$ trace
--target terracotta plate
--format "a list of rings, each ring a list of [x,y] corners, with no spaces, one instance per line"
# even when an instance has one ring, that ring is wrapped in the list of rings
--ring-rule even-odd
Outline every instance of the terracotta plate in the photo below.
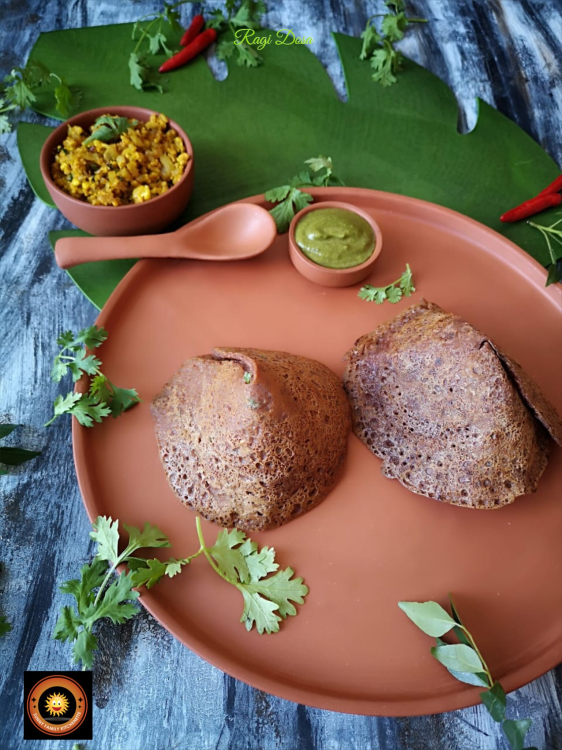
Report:
[[[447,506],[413,494],[380,474],[380,462],[352,435],[345,473],[337,487],[318,508],[280,529],[255,535],[257,542],[275,546],[278,561],[304,576],[311,592],[297,617],[285,620],[278,635],[249,634],[240,623],[242,595],[221,580],[201,557],[179,577],[166,580],[142,596],[142,602],[161,624],[197,654],[229,674],[270,693],[316,707],[353,713],[394,716],[442,712],[478,703],[478,689],[456,682],[430,655],[431,639],[420,632],[397,607],[398,600],[438,600],[445,603],[448,592],[453,592],[460,611],[496,677],[510,691],[541,675],[562,660],[561,560],[562,554],[561,451],[555,448],[537,493],[499,511],[477,511]],[[75,459],[80,486],[90,519],[102,513],[138,526],[148,520],[169,534],[175,557],[185,556],[197,550],[194,515],[175,498],[161,469],[149,409],[150,401],[185,358],[208,352],[215,345],[283,350],[317,359],[342,374],[342,356],[358,337],[423,297],[467,319],[518,360],[562,412],[560,357],[562,295],[559,287],[544,288],[545,272],[532,258],[496,233],[455,212],[417,200],[370,190],[333,188],[312,191],[317,199],[348,201],[372,213],[383,231],[384,249],[368,282],[381,286],[397,278],[409,261],[418,291],[410,300],[379,306],[359,300],[356,287],[333,289],[317,286],[300,276],[289,261],[285,234],[259,259],[229,264],[182,261],[141,261],[118,286],[98,319],[111,334],[101,353],[105,371],[116,384],[137,388],[144,402],[123,417],[88,430],[74,425]],[[219,528],[204,524],[205,537],[211,544]]]

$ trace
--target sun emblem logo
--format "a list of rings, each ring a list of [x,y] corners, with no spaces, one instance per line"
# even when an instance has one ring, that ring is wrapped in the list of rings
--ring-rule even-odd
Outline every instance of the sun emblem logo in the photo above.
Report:
[[[45,707],[51,716],[58,716],[63,715],[67,711],[69,704],[68,699],[62,693],[53,693],[47,697]]]

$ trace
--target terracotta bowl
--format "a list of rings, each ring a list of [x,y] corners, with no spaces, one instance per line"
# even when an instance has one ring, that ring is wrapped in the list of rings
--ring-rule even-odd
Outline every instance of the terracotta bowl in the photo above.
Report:
[[[369,214],[353,205],[338,201],[327,201],[307,206],[294,216],[289,229],[289,251],[291,260],[296,269],[309,280],[320,285],[332,287],[344,287],[360,282],[368,276],[382,249],[382,235],[379,226]],[[295,228],[300,219],[306,214],[312,211],[322,210],[328,208],[339,208],[351,211],[359,215],[369,223],[375,235],[375,247],[370,257],[363,264],[344,269],[334,269],[324,267],[307,258],[295,242]]]
[[[187,205],[191,196],[194,175],[193,156],[193,147],[187,135],[177,123],[170,119],[169,124],[183,140],[189,156],[185,171],[180,180],[165,193],[143,203],[120,206],[94,206],[85,201],[72,197],[55,185],[50,174],[50,168],[53,161],[56,147],[66,138],[69,125],[90,126],[100,115],[109,114],[123,116],[141,121],[147,121],[151,115],[157,113],[147,108],[108,106],[83,112],[73,117],[56,128],[43,145],[40,157],[41,172],[47,188],[56,206],[67,219],[81,229],[93,235],[104,236],[137,235],[159,232],[178,218]]]

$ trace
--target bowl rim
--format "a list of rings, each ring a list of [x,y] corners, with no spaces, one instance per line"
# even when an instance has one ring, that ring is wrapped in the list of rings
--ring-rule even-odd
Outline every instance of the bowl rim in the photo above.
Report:
[[[135,203],[118,206],[105,206],[93,205],[86,201],[71,196],[54,183],[50,173],[51,158],[57,145],[60,145],[66,136],[68,127],[82,122],[82,120],[92,118],[92,122],[103,114],[114,114],[131,118],[145,117],[149,119],[152,114],[163,114],[167,117],[164,113],[142,107],[122,105],[101,107],[81,112],[59,124],[48,137],[42,147],[40,154],[40,167],[43,179],[49,192],[53,191],[64,200],[68,200],[73,204],[94,211],[101,212],[136,209],[149,203],[153,205],[158,201],[162,201],[179,188],[193,170],[194,157],[192,144],[187,134],[179,124],[168,117],[169,126],[173,128],[182,139],[189,155],[189,159],[183,174],[179,181],[164,193],[141,203]]]
[[[374,218],[362,209],[342,201],[323,201],[316,203],[311,203],[299,211],[292,219],[289,228],[289,245],[298,256],[301,262],[310,269],[322,273],[342,277],[347,276],[368,268],[376,261],[382,249],[382,233],[380,227]],[[363,263],[342,269],[334,269],[315,262],[306,256],[296,242],[295,237],[295,229],[298,222],[305,214],[315,210],[321,210],[327,208],[341,208],[355,213],[365,219],[373,230],[375,237],[375,245],[372,253]]]

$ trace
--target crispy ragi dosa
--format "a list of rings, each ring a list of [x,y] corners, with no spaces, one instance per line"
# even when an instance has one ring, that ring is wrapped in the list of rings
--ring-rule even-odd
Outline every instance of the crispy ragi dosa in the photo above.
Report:
[[[345,459],[351,423],[349,405],[338,377],[327,367],[316,361],[285,353],[252,349],[216,348],[211,354],[188,359],[153,401],[151,408],[161,460],[170,485],[180,500],[206,519],[247,531],[275,528],[310,510],[323,500],[339,477]]]
[[[492,509],[511,503],[518,496],[534,492],[547,463],[550,449],[548,432],[557,443],[562,444],[562,424],[554,408],[517,363],[502,352],[482,333],[460,318],[424,300],[358,340],[346,355],[344,387],[350,399],[354,432],[374,454],[383,459],[382,473],[389,478],[395,478],[413,492],[448,503],[471,508]]]

